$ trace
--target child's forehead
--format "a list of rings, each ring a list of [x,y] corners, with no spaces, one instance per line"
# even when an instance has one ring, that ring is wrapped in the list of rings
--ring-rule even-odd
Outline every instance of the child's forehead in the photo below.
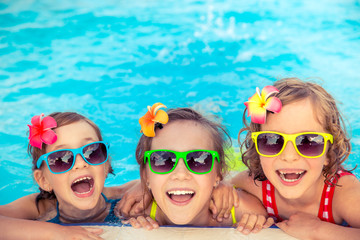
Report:
[[[308,98],[292,102],[288,104],[284,105],[280,112],[272,114],[272,113],[267,114],[267,119],[265,124],[261,125],[261,130],[277,131],[290,134],[299,132],[312,131],[317,131],[324,132],[324,127],[322,123],[323,118],[321,115],[319,110],[317,110],[313,102]]]

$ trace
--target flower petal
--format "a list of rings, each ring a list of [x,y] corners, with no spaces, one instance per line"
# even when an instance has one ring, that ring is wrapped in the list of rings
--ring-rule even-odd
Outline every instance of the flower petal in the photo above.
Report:
[[[41,124],[41,120],[42,116],[44,116],[43,112],[41,115],[33,116],[31,120],[31,124],[34,126],[40,126]]]
[[[40,150],[42,147],[42,141],[40,137],[41,136],[37,134],[37,135],[32,136],[29,140],[30,145],[35,146],[33,147],[38,147]]]
[[[266,109],[260,106],[256,103],[248,102],[248,106],[247,106],[249,114],[247,114],[251,116],[251,120],[252,122],[261,124],[265,123],[266,117]]]
[[[43,118],[41,123],[43,130],[57,127],[57,123],[56,123],[55,119],[49,116],[48,116],[44,118]]]
[[[269,85],[270,86],[266,86],[262,89],[261,94],[261,98],[265,101],[266,101],[268,97],[272,94],[280,92],[278,90],[278,89],[273,86]]]
[[[57,136],[54,131],[50,130],[47,130],[43,132],[40,136],[41,140],[46,144],[52,144],[56,142],[57,138]]]
[[[270,97],[266,102],[266,104],[264,106],[265,109],[269,111],[277,113],[280,112],[281,108],[282,108],[282,104],[280,100],[276,97]]]
[[[155,103],[151,108],[151,113],[155,116],[157,111],[161,108],[166,108],[166,106],[161,103]]]
[[[168,121],[168,117],[167,113],[163,110],[158,110],[156,114],[154,119],[153,120],[154,122],[158,122],[164,124],[166,124]]]
[[[141,133],[142,131],[144,135],[148,137],[154,137],[155,135],[155,122],[151,121],[142,121],[144,122],[140,123],[142,128],[141,129]]]

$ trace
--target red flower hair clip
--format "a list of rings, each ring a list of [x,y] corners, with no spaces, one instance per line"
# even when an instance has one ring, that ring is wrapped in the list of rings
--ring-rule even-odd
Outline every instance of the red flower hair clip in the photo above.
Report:
[[[32,125],[28,125],[29,127],[30,132],[29,137],[29,142],[31,146],[36,147],[40,149],[42,148],[42,143],[48,144],[52,144],[56,142],[57,138],[57,137],[56,133],[52,130],[50,129],[57,127],[57,123],[56,123],[55,119],[49,116],[43,118],[44,114],[42,113],[43,114],[32,117],[31,122]]]

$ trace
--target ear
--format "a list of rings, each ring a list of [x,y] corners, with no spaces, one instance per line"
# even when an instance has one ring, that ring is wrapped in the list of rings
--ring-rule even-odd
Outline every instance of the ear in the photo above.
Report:
[[[33,174],[36,181],[40,187],[42,189],[46,191],[51,192],[53,190],[51,185],[44,174],[45,173],[41,170],[39,169],[35,169]]]
[[[213,187],[215,188],[219,185],[220,181],[220,179],[221,179],[219,175],[215,178],[215,181]]]

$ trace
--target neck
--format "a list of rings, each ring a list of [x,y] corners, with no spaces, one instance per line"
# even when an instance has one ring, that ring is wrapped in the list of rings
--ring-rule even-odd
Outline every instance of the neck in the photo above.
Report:
[[[107,211],[108,205],[103,197],[101,197],[98,202],[96,206],[94,208],[86,210],[79,209],[74,207],[68,207],[64,208],[59,203],[59,208],[60,220],[65,223],[69,223],[90,222],[102,222],[106,215],[107,215]]]

